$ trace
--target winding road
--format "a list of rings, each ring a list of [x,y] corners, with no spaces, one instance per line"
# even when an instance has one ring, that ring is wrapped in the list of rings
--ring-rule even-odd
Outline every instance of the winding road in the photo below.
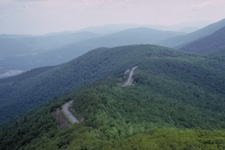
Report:
[[[70,105],[73,103],[73,100],[70,101],[66,103],[61,107],[63,107],[62,110],[66,116],[71,122],[72,124],[79,123],[79,122],[69,110]]]
[[[79,123],[79,122],[69,110],[69,108],[73,102],[73,100],[70,101],[66,103],[62,106],[62,110],[63,112],[66,116],[71,122],[72,124]],[[134,70],[139,66],[136,66],[132,68],[129,74],[129,76],[127,80],[123,85],[122,87],[128,86],[130,83],[132,79],[133,74]]]
[[[136,66],[132,68],[130,72],[129,76],[127,80],[123,85],[122,87],[128,86],[130,84],[133,74],[134,70],[139,66]]]

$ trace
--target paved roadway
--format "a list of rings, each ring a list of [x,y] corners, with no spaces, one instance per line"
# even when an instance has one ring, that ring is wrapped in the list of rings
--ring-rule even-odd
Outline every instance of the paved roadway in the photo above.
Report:
[[[79,122],[69,110],[70,105],[73,103],[73,100],[70,101],[64,104],[62,110],[66,116],[72,123],[72,124],[77,123]],[[129,75],[128,80],[124,83],[122,87],[124,87],[128,85],[129,85],[129,84],[131,81],[133,74],[134,70],[138,67],[136,66],[132,68]]]
[[[73,103],[73,100],[70,101],[63,105],[63,109],[62,109],[67,118],[73,123],[71,124],[78,123],[79,122],[69,110],[69,106]]]
[[[134,70],[139,66],[136,66],[132,68],[129,75],[128,80],[124,83],[122,87],[124,87],[128,85],[129,85],[129,84],[131,81],[133,74]]]

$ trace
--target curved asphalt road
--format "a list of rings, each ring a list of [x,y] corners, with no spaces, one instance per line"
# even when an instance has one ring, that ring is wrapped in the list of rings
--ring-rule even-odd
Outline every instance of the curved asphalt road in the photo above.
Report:
[[[69,110],[69,106],[73,103],[73,100],[70,101],[66,103],[61,107],[63,107],[62,110],[66,116],[72,123],[72,124],[76,123],[80,123],[79,122]],[[128,80],[124,83],[122,87],[124,87],[128,85],[129,85],[129,84],[131,81],[133,74],[134,70],[139,66],[136,66],[132,68],[129,75]]]
[[[76,123],[80,123],[79,122],[69,110],[69,106],[73,103],[73,100],[70,101],[63,105],[63,109],[62,110],[66,116],[72,123],[72,124]]]
[[[128,80],[124,83],[122,87],[126,87],[125,86],[129,85],[130,82],[132,78],[134,70],[139,66],[136,66],[132,68],[129,75]]]

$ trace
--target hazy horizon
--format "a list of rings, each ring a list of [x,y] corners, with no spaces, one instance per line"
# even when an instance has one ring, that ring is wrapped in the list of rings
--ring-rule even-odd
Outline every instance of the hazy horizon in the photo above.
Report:
[[[181,0],[183,1],[175,0],[160,0],[156,1],[152,0],[0,0],[0,34],[29,34],[36,35],[45,34],[53,32],[70,31],[74,31],[93,26],[100,26],[108,24],[127,24],[150,25],[160,25],[167,26],[185,23],[187,27],[192,25],[193,27],[206,25],[209,23],[216,22],[224,18],[225,10],[225,0]]]

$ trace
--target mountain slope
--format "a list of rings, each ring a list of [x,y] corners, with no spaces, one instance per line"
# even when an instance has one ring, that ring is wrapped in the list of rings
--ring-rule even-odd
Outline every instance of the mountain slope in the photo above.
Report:
[[[194,40],[199,40],[199,39],[209,35],[215,32],[221,28],[225,26],[225,19],[222,20],[217,22],[209,25],[201,29],[191,33],[184,35],[178,36],[174,38],[171,38],[161,42],[160,42],[156,44],[164,46],[169,47],[182,47],[190,43],[196,41]]]
[[[224,103],[218,95],[222,94],[215,89],[213,90],[207,86],[214,87],[207,82],[198,81],[196,69],[188,65],[196,66],[186,60],[180,55],[183,60],[178,61],[186,64],[185,69],[179,69],[173,66],[178,62],[173,62],[175,58],[168,53],[161,51],[158,53],[151,50],[152,53],[144,53],[147,54],[153,54],[144,60],[152,62],[147,64],[139,64],[139,67],[134,71],[134,86],[121,87],[123,80],[124,72],[103,80],[96,81],[79,89],[59,97],[53,99],[43,106],[31,112],[15,122],[4,126],[0,132],[0,140],[3,141],[2,147],[4,150],[11,149],[43,149],[50,150],[63,149],[124,149],[124,146],[129,147],[137,146],[142,148],[147,145],[157,147],[161,149],[167,149],[172,146],[178,149],[182,148],[204,149],[209,146],[212,149],[221,149],[225,141],[225,131],[216,131],[202,130],[198,128],[190,130],[182,130],[182,129],[198,127],[211,130],[216,129],[225,129],[224,113],[223,109]],[[57,128],[57,123],[52,114],[56,109],[71,99],[74,99],[74,106],[76,113],[84,118],[83,124],[76,124],[64,129]],[[174,77],[182,77],[177,79],[170,75],[176,70],[180,70],[179,76],[175,73]],[[157,70],[156,64],[162,68]],[[167,129],[169,128],[180,128],[178,129]],[[197,59],[192,57],[192,61]],[[215,77],[211,81],[217,79]],[[203,73],[203,70],[198,70]],[[193,76],[188,78],[191,74]]]
[[[68,63],[59,66],[53,67],[49,70],[40,73],[40,70],[44,70],[42,68],[33,70],[21,75],[7,79],[0,80],[0,97],[1,106],[0,104],[1,117],[0,121],[6,120],[15,115],[26,111],[33,108],[44,101],[50,99],[50,98],[68,91],[74,88],[79,87],[84,84],[102,77],[113,75],[113,73],[124,70],[126,66],[112,66],[110,59],[110,53],[107,53],[107,49],[100,49],[91,52]],[[118,63],[117,61],[112,63]],[[119,55],[120,53],[116,54]]]
[[[71,99],[75,99],[74,107],[77,113],[83,117],[84,117],[84,123],[72,126],[63,130],[57,130],[52,133],[48,132],[41,137],[34,137],[32,141],[20,146],[27,150],[32,149],[59,149],[63,147],[66,149],[79,149],[83,148],[90,149],[108,149],[112,148],[119,149],[119,148],[124,149],[122,145],[124,139],[128,142],[133,135],[141,139],[149,135],[155,135],[150,139],[146,139],[147,141],[164,139],[162,143],[154,145],[163,146],[161,145],[167,146],[175,144],[174,147],[179,147],[181,142],[183,147],[189,147],[193,140],[201,145],[194,144],[191,148],[208,146],[217,148],[222,146],[225,141],[224,132],[201,130],[197,128],[194,130],[180,130],[184,128],[193,128],[199,126],[202,128],[211,130],[225,128],[224,116],[223,113],[216,113],[210,110],[198,107],[193,102],[191,105],[183,102],[180,98],[186,98],[182,94],[176,98],[171,98],[171,96],[166,96],[165,92],[161,93],[157,93],[151,86],[144,86],[136,81],[134,86],[122,88],[115,84],[119,81],[110,79],[107,81],[96,82],[90,87],[85,87],[74,95],[70,93]],[[133,139],[127,146],[132,145],[130,146],[136,145],[143,146],[148,143],[142,143],[138,140]],[[181,90],[174,89],[173,95],[176,91],[180,92]],[[177,129],[170,130],[167,128],[181,128]],[[185,136],[185,141],[181,140]],[[177,135],[178,130],[181,134]],[[147,135],[140,134],[144,132]],[[159,129],[164,128],[164,130]],[[157,82],[164,83],[159,81]]]
[[[224,55],[202,55],[188,54],[157,46],[149,45],[135,45],[110,48],[103,48],[94,50],[68,63],[54,67],[40,68],[21,75],[16,77],[0,80],[0,93],[5,93],[5,95],[1,95],[1,99],[11,100],[11,104],[7,104],[1,101],[7,109],[1,108],[1,109],[10,112],[10,107],[17,113],[21,113],[21,109],[27,112],[27,107],[32,108],[54,96],[67,92],[66,94],[55,97],[40,107],[17,120],[3,126],[0,131],[1,148],[5,150],[12,149],[44,149],[49,150],[54,149],[108,149],[112,148],[117,149],[123,149],[124,144],[131,146],[137,145],[142,147],[145,142],[141,139],[147,140],[147,145],[167,149],[167,146],[179,149],[179,145],[184,148],[203,149],[209,148],[216,149],[222,148],[225,142],[224,131],[213,131],[203,130],[194,127],[199,127],[210,130],[217,129],[225,129],[224,112],[225,103],[224,99],[225,95],[225,79],[224,75],[225,71],[225,59]],[[74,99],[74,109],[76,113],[84,118],[84,122],[64,129],[57,128],[57,122],[52,113],[66,102]],[[121,87],[127,78],[124,73],[128,68],[138,66],[133,75],[133,85],[124,87]],[[166,128],[180,128],[174,132]],[[182,130],[187,128],[196,128],[193,130]],[[158,143],[160,141],[168,141],[162,144]],[[3,110],[0,115],[5,115]],[[145,137],[151,137],[148,141]],[[10,89],[13,85],[15,89]],[[132,142],[138,142],[136,145]],[[8,97],[2,97],[8,95]]]
[[[200,91],[207,91],[213,95],[216,94],[215,98],[219,99],[224,96],[224,74],[224,62],[223,58],[218,59],[214,59],[214,57],[206,58],[202,56],[186,54],[158,46],[144,45],[138,46],[127,46],[112,48],[102,48],[94,50],[70,62],[54,67],[37,69],[9,79],[0,80],[0,100],[1,122],[21,113],[25,112],[35,107],[45,101],[53,97],[79,87],[87,83],[98,79],[115,75],[122,72],[131,67],[138,65],[140,69],[146,69],[150,71],[149,73],[160,77],[161,74],[167,78],[170,78],[179,82],[195,84],[200,87]],[[221,111],[222,102],[217,104],[213,109]],[[206,107],[210,107],[210,102],[204,106]],[[207,99],[213,98],[209,94]],[[169,86],[170,82],[165,82]]]
[[[39,56],[37,57],[39,58],[34,58],[34,60],[39,60],[41,59],[43,64],[44,63],[50,65],[54,65],[58,64],[63,63],[81,55],[93,49],[100,47],[111,47],[127,45],[142,44],[153,44],[159,41],[182,34],[182,33],[177,32],[165,31],[156,30],[148,28],[136,28],[132,29],[129,29],[112,34],[100,37],[82,41],[80,42],[75,42],[71,44],[60,47],[47,52]],[[53,59],[50,58],[55,58]]]
[[[224,48],[225,46],[225,26],[214,33],[201,39],[189,44],[184,47],[181,48],[182,51],[196,53],[208,53],[216,51],[217,49]]]

